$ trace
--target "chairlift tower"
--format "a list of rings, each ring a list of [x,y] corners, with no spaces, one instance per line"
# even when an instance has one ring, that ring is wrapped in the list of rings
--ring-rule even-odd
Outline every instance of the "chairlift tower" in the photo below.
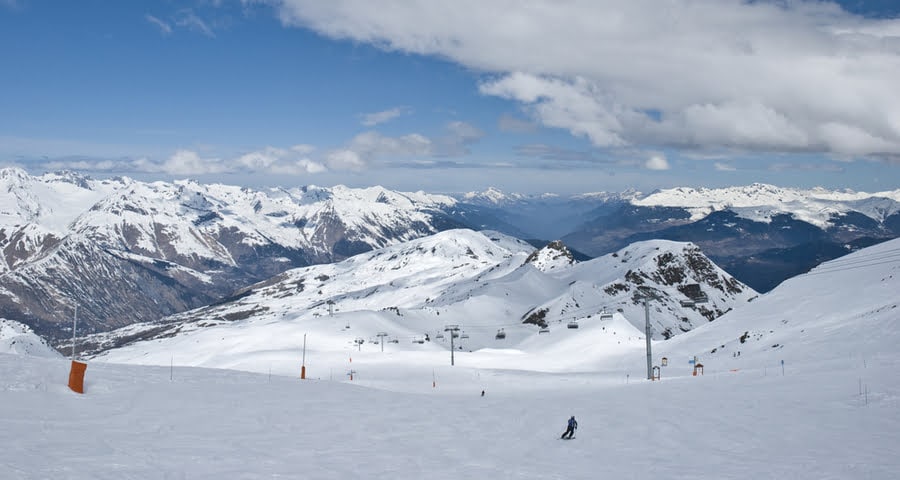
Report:
[[[645,331],[646,345],[647,365],[648,379],[653,381],[652,363],[651,340],[650,320],[649,313],[649,303],[645,297],[644,302],[645,316]]]
[[[454,354],[454,338],[457,334],[455,333],[459,331],[459,325],[446,325],[444,331],[446,332],[450,332],[451,348],[450,347],[451,355],[451,366],[455,365]]]
[[[657,297],[650,288],[643,287],[638,287],[642,294],[645,313],[645,335],[646,345],[647,367],[647,380],[653,380],[652,360],[651,339],[651,330],[649,308],[649,300],[656,299]]]
[[[386,332],[380,332],[376,335],[379,337],[380,337],[381,348],[381,352],[385,351],[384,350],[383,348],[384,342],[384,337],[388,335]]]

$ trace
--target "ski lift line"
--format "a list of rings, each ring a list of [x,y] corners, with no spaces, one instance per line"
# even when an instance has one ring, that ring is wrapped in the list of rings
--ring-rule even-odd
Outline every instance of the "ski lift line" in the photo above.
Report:
[[[829,269],[836,269],[861,264],[872,262],[880,262],[893,261],[900,258],[900,254],[892,254],[888,255],[875,257],[867,257],[861,258],[851,261],[846,261],[842,263],[835,263],[832,261],[827,264],[824,268]]]
[[[830,261],[830,263],[837,264],[842,263],[852,263],[862,261],[869,259],[879,258],[887,256],[892,256],[900,254],[900,247],[895,249],[889,249],[881,252],[873,253],[864,253],[856,256],[856,258],[851,258],[839,257],[835,259]]]
[[[514,323],[505,323],[489,324],[469,325],[459,324],[460,331],[465,330],[486,330],[498,328],[513,327],[524,325],[521,321]],[[549,321],[556,320],[564,320],[570,317],[578,316],[578,314],[588,313],[592,315],[600,315],[605,312],[612,315],[613,311],[604,310],[598,311],[594,308],[584,308],[577,310],[568,312],[562,315],[552,317]],[[583,316],[580,320],[584,320]]]
[[[834,260],[828,262],[824,269],[829,271],[833,270],[838,271],[844,268],[848,268],[856,265],[867,264],[873,262],[883,263],[886,262],[892,262],[899,258],[900,258],[900,253],[892,253],[890,254],[865,256],[858,258],[841,262]]]
[[[812,271],[806,274],[808,276],[829,274],[839,272],[882,265],[886,263],[890,264],[895,263],[900,263],[900,259],[888,262],[880,261],[873,263],[854,265],[841,268],[832,268],[821,270],[816,271]]]
[[[838,268],[826,268],[809,272],[808,275],[818,275],[827,273],[838,272],[842,272],[846,270],[854,270],[858,268],[871,267],[879,265],[890,264],[900,262],[900,258],[890,261],[872,261],[872,263],[863,263],[852,265],[845,266]]]

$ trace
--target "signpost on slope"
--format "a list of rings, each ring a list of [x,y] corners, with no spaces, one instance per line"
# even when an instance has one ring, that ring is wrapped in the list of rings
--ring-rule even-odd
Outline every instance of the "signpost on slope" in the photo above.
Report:
[[[306,377],[305,356],[306,342],[306,338],[307,334],[305,333],[304,335],[302,355],[301,374],[301,379],[305,379]]]

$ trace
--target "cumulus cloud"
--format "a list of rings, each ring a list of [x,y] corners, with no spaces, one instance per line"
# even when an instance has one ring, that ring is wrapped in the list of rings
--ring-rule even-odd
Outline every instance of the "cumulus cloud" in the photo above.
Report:
[[[160,165],[158,171],[172,175],[195,175],[223,173],[229,171],[227,167],[220,159],[214,158],[203,158],[197,152],[189,150],[178,150],[170,157]]]
[[[384,123],[405,114],[411,113],[411,109],[404,107],[395,107],[395,108],[373,113],[363,114],[360,116],[362,125],[369,127]]]
[[[720,162],[715,162],[714,165],[714,169],[717,171],[736,171],[736,168],[732,165]]]
[[[362,170],[366,165],[365,161],[360,156],[357,152],[346,149],[341,149],[330,152],[326,157],[326,162],[329,168],[336,170]]]
[[[669,164],[665,156],[661,154],[655,154],[650,157],[644,164],[645,168],[652,170],[669,170],[670,168]]]
[[[480,129],[466,122],[454,121],[445,125],[443,133],[435,138],[429,138],[419,133],[415,133],[394,137],[384,135],[376,131],[368,131],[358,134],[344,146],[329,153],[326,160],[328,167],[334,169],[348,169],[359,170],[367,167],[374,161],[385,159],[392,161],[413,158],[409,161],[420,165],[431,164],[425,160],[431,157],[440,157],[461,156],[469,153],[469,146],[481,139],[484,134]]]
[[[688,151],[700,148],[896,156],[900,151],[900,89],[895,87],[900,74],[900,19],[870,19],[849,14],[834,3],[816,1],[672,0],[590,0],[563,2],[535,2],[463,0],[452,2],[398,2],[389,7],[363,0],[271,0],[284,24],[309,28],[329,37],[370,43],[389,50],[439,56],[490,75],[479,91],[520,103],[531,117],[545,126],[565,129],[601,147],[634,148],[668,146]]]
[[[367,131],[357,135],[344,147],[329,152],[326,156],[326,163],[329,168],[335,170],[361,170],[367,167],[371,161],[383,157],[428,156],[432,154],[433,144],[431,140],[419,134],[411,134],[398,137],[389,137],[374,131]]]
[[[351,141],[348,148],[358,153],[364,157],[372,157],[388,155],[393,156],[420,155],[429,155],[432,150],[432,141],[419,134],[414,133],[398,137],[388,137],[374,131],[368,131],[357,135]]]
[[[324,164],[310,159],[306,156],[314,150],[310,145],[296,145],[288,149],[283,149],[269,146],[261,150],[246,153],[237,158],[235,164],[239,169],[249,172],[259,172],[271,174],[297,175],[321,173],[327,170]]]
[[[156,173],[174,176],[195,176],[228,173],[238,173],[301,176],[322,173],[328,170],[325,163],[310,158],[309,154],[315,150],[313,146],[301,144],[286,148],[268,146],[258,150],[222,158],[214,155],[205,155],[190,149],[179,149],[170,155],[157,157],[143,156],[135,158],[103,158],[84,156],[70,156],[29,160],[30,164],[48,171],[63,170],[74,170],[90,172],[135,174],[136,173]]]

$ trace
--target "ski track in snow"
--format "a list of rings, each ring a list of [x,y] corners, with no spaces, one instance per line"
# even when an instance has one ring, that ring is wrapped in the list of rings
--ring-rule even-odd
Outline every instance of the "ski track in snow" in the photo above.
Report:
[[[894,478],[900,466],[894,450],[900,441],[900,390],[893,374],[900,366],[895,357],[863,366],[856,361],[821,369],[814,363],[791,367],[783,377],[778,369],[709,372],[699,377],[689,376],[687,367],[667,366],[661,382],[647,382],[637,370],[627,383],[621,374],[543,374],[525,371],[496,371],[466,367],[435,367],[436,388],[426,368],[404,368],[402,360],[366,369],[357,380],[312,380],[210,369],[130,366],[92,362],[88,368],[84,395],[73,394],[65,386],[68,364],[65,360],[0,354],[0,370],[3,374],[0,465],[6,478],[26,479],[219,478],[535,478],[879,478]],[[557,440],[570,414],[580,421],[576,440],[567,443]],[[863,378],[869,389],[868,403],[858,392],[857,378]],[[384,390],[399,381],[416,393]]]

